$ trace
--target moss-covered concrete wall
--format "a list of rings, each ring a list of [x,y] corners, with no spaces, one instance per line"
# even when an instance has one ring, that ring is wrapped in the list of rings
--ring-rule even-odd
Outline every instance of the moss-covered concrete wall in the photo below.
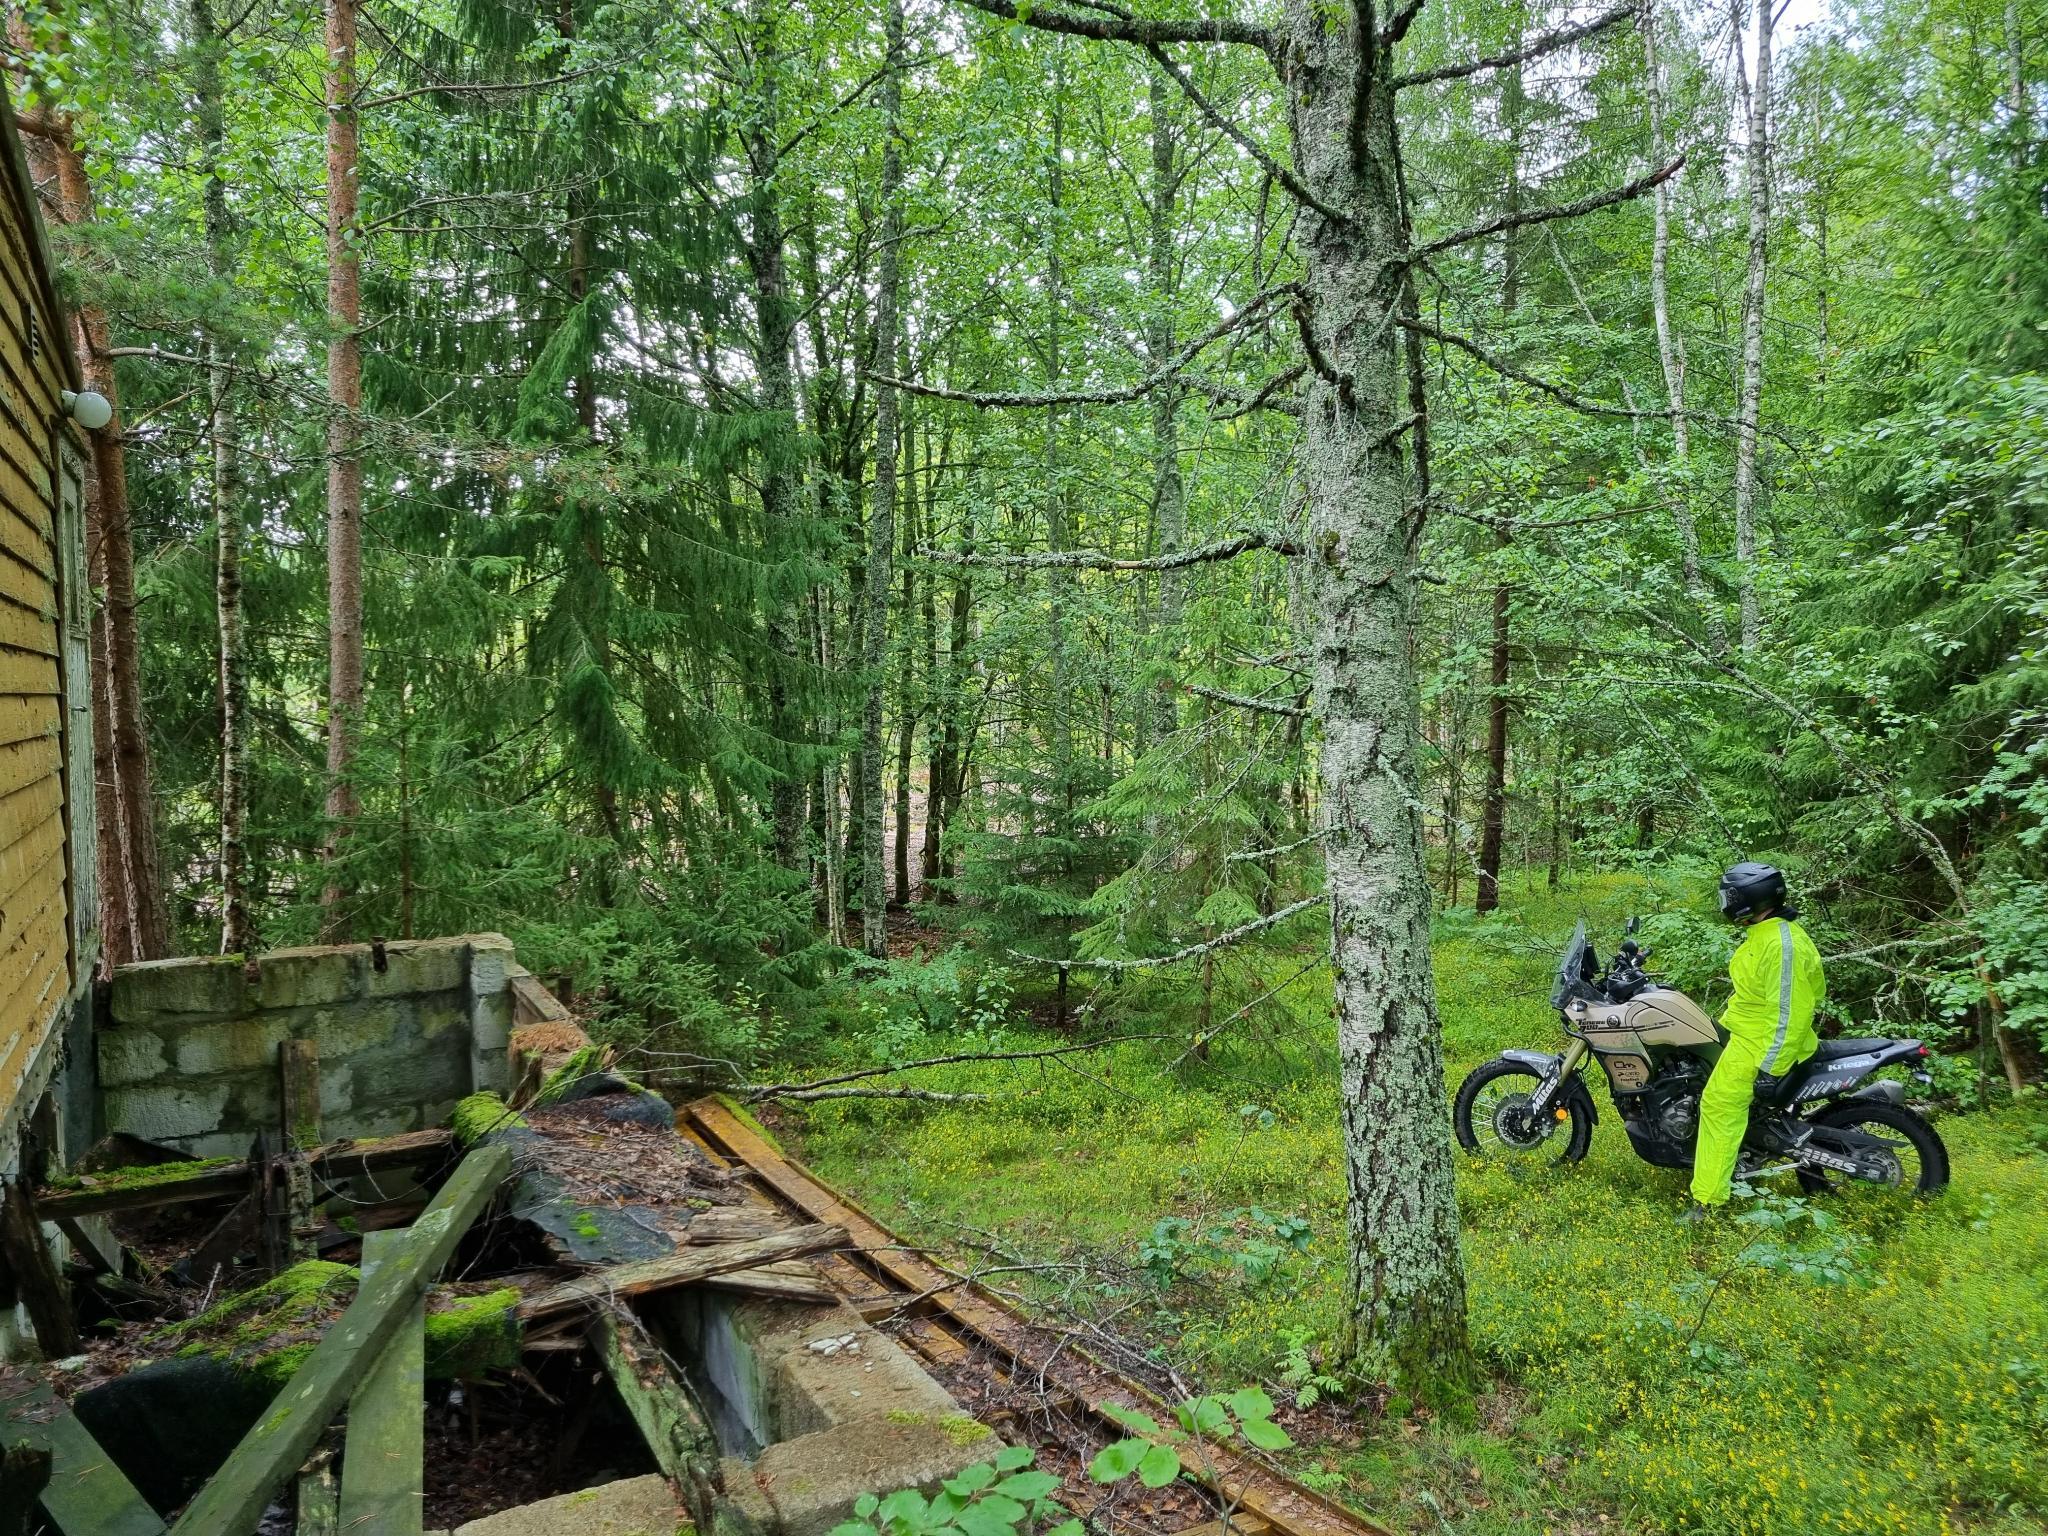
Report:
[[[516,961],[511,943],[498,934],[384,944],[381,967],[369,944],[274,950],[249,967],[239,956],[189,958],[133,964],[116,969],[95,1046],[104,1126],[214,1157],[242,1155],[257,1132],[280,1125],[278,1046],[287,1039],[311,1040],[319,1058],[322,1131],[326,1137],[387,1135],[440,1123],[461,1098],[476,1090],[506,1091],[512,1007],[508,986]]]

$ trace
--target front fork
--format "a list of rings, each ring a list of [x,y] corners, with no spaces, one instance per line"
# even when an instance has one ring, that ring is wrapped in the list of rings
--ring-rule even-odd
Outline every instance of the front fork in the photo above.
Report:
[[[1545,1076],[1530,1099],[1530,1111],[1537,1116],[1547,1115],[1573,1079],[1589,1052],[1589,1047],[1582,1038],[1572,1037],[1558,1063],[1557,1071]]]

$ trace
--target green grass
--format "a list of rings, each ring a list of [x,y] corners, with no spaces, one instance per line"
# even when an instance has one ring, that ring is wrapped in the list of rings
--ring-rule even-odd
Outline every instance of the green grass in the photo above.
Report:
[[[1943,1119],[1956,1183],[1937,1200],[1892,1210],[1845,1202],[1831,1240],[1850,1244],[1846,1278],[1759,1267],[1758,1230],[1725,1220],[1697,1237],[1677,1228],[1684,1178],[1636,1161],[1600,1090],[1602,1118],[1589,1159],[1576,1169],[1459,1164],[1473,1338],[1495,1383],[1473,1428],[1374,1412],[1370,1392],[1352,1398],[1354,1428],[1303,1446],[1294,1463],[1315,1482],[1399,1531],[1502,1536],[1601,1532],[1824,1533],[2040,1532],[2048,1498],[2048,1170],[2037,1107]],[[1004,1281],[1096,1308],[1210,1387],[1274,1379],[1292,1337],[1317,1351],[1339,1324],[1343,1193],[1326,979],[1312,976],[1284,992],[1285,1011],[1254,1014],[1209,1061],[1168,1070],[1171,1049],[1147,1044],[1061,1065],[979,1066],[922,1074],[920,1086],[991,1093],[985,1105],[820,1105],[805,1121],[798,1154],[919,1239],[1090,1264]],[[1544,1002],[1551,959],[1582,906],[1611,938],[1627,905],[1659,898],[1617,878],[1564,895],[1520,892],[1500,919],[1446,923],[1435,953],[1451,1080],[1506,1045],[1551,1047],[1558,1029]],[[1135,1264],[1140,1245],[1163,1216],[1210,1226],[1221,1214],[1249,1206],[1309,1219],[1311,1245],[1254,1281],[1226,1260],[1256,1235],[1240,1220],[1223,1260],[1198,1258],[1163,1292]],[[1186,1015],[1154,998],[1117,1001],[1124,1030],[1171,1028]],[[1302,961],[1271,955],[1260,962],[1277,982]],[[1233,1008],[1260,989],[1242,974]],[[1695,1336],[1707,1287],[1724,1275]]]

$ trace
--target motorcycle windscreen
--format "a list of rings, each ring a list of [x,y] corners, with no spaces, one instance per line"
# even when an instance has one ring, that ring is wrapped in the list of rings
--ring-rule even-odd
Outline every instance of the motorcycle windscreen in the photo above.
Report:
[[[1577,924],[1571,939],[1562,955],[1550,1005],[1559,1010],[1575,997],[1581,996],[1584,985],[1596,968],[1589,945],[1585,923],[1582,918]]]

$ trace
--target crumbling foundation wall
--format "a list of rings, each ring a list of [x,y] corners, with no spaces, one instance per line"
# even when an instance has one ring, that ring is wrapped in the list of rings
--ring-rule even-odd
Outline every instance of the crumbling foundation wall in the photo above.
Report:
[[[512,942],[494,933],[438,939],[276,950],[246,964],[240,956],[184,958],[127,965],[115,969],[95,1045],[104,1126],[206,1156],[242,1156],[257,1133],[278,1129],[282,1115],[278,1046],[293,1039],[313,1042],[318,1057],[321,1130],[327,1138],[383,1136],[438,1125],[469,1092],[508,1090],[513,976],[518,971]]]

